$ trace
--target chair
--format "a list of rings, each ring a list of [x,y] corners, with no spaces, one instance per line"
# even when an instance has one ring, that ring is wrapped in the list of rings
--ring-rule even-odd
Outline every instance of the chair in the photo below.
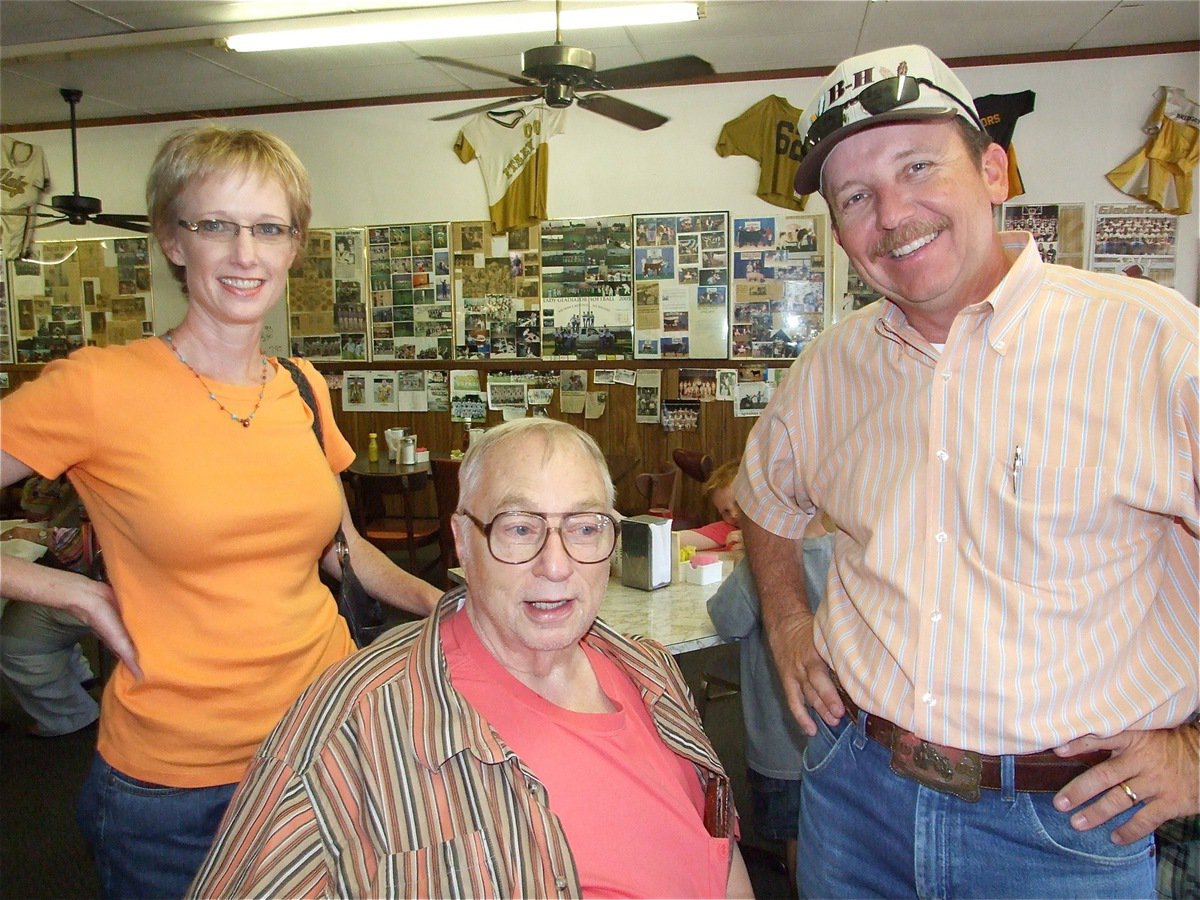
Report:
[[[702,484],[706,482],[713,468],[714,464],[711,456],[699,451],[677,448],[672,453],[674,463],[684,475]]]
[[[673,518],[677,500],[678,470],[673,467],[663,472],[657,473],[642,473],[636,476],[635,485],[638,491],[648,501],[648,514],[669,518]]]
[[[407,552],[409,572],[423,578],[441,564],[439,520],[435,519],[415,517],[413,513],[413,499],[416,492],[423,489],[428,480],[428,474],[422,472],[413,474],[388,476],[356,476],[358,498],[356,527],[361,535],[384,552],[391,550],[403,550]],[[433,544],[439,544],[439,554],[423,566],[418,563],[418,549]],[[401,516],[387,515],[385,496],[397,496],[401,505]]]
[[[438,510],[439,534],[441,549],[441,559],[445,569],[453,568],[459,565],[454,538],[450,522],[458,504],[459,494],[459,472],[461,465],[461,459],[438,458],[430,460]]]

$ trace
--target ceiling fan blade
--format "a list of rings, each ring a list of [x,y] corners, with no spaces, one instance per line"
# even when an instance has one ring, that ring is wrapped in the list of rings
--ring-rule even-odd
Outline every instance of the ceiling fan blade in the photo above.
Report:
[[[150,227],[146,216],[133,214],[129,215],[115,214],[102,214],[95,215],[92,221],[96,224],[119,228],[145,234],[150,233]]]
[[[439,63],[466,69],[506,80],[514,84],[527,87],[537,86],[538,82],[520,75],[515,75],[472,63],[467,61],[448,57],[436,56],[423,56],[419,58],[424,61]]]
[[[668,118],[645,108],[627,102],[607,94],[598,93],[576,97],[577,103],[582,107],[592,112],[602,115],[643,131],[652,130],[667,122]]]
[[[645,86],[689,79],[714,74],[714,70],[711,64],[697,56],[682,56],[673,58],[637,64],[605,70],[596,73],[594,80],[598,85],[611,89]]]
[[[538,99],[540,95],[532,95],[521,97],[508,97],[487,103],[431,118],[431,121],[449,121],[507,106],[528,102]]]

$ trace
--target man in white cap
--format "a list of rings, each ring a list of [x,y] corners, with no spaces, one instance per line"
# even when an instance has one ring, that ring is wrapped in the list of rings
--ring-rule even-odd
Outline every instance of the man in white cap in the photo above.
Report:
[[[1028,233],[997,233],[992,210],[1007,194],[1006,153],[987,138],[967,89],[926,47],[906,46],[865,54],[838,65],[805,109],[797,192],[820,191],[830,208],[834,234],[863,278],[886,297],[822,334],[797,361],[750,436],[735,490],[773,654],[795,716],[809,735],[801,814],[800,887],[802,896],[1153,896],[1152,830],[1167,819],[1200,809],[1197,730],[1200,489],[1197,311],[1179,295],[1152,283],[1043,264]],[[826,597],[815,618],[808,611],[798,549],[807,522],[819,507],[837,524],[836,550]]]

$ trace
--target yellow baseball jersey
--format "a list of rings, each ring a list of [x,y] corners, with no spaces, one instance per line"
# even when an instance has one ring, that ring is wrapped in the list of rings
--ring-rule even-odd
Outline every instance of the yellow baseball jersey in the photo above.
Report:
[[[1200,105],[1186,97],[1182,89],[1163,86],[1163,95],[1152,116],[1151,137],[1143,147],[1106,175],[1110,183],[1126,194],[1155,205],[1164,212],[1180,215],[1190,212],[1194,173],[1200,152]]]
[[[518,110],[484,113],[470,120],[459,133],[453,148],[463,164],[477,158],[484,179],[492,229],[497,232],[537,223],[546,218],[547,182],[549,161],[547,141],[564,130],[566,109],[550,109],[540,104]]]
[[[756,194],[765,201],[788,209],[801,210],[805,208],[807,196],[795,194],[794,186],[795,176],[800,160],[800,143],[796,128],[802,111],[780,96],[772,95],[763,99],[723,126],[716,145],[716,152],[723,157],[734,155],[748,156],[760,163],[760,176]]]

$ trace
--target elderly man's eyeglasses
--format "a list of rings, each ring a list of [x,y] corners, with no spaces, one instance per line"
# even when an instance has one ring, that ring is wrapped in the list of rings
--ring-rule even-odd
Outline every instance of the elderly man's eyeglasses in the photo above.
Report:
[[[299,229],[295,226],[272,222],[262,222],[250,225],[244,225],[230,221],[215,219],[205,219],[197,221],[188,221],[180,219],[177,224],[206,240],[222,243],[230,243],[236,240],[242,229],[247,229],[257,241],[266,244],[282,244],[299,235]]]
[[[985,130],[973,106],[927,79],[913,76],[899,75],[873,83],[846,103],[828,109],[813,122],[806,135],[801,148],[801,157],[808,154],[823,140],[846,124],[846,109],[855,102],[872,115],[878,115],[916,101],[920,95],[920,86],[924,85],[950,98],[965,112],[980,130]]]
[[[560,515],[558,527],[550,526],[547,515],[525,511],[509,511],[500,513],[486,524],[465,509],[458,513],[470,520],[487,538],[489,551],[498,562],[517,565],[531,561],[542,551],[551,531],[557,531],[567,554],[577,562],[585,564],[599,563],[610,557],[614,549],[617,535],[617,521],[609,514],[589,512]]]

